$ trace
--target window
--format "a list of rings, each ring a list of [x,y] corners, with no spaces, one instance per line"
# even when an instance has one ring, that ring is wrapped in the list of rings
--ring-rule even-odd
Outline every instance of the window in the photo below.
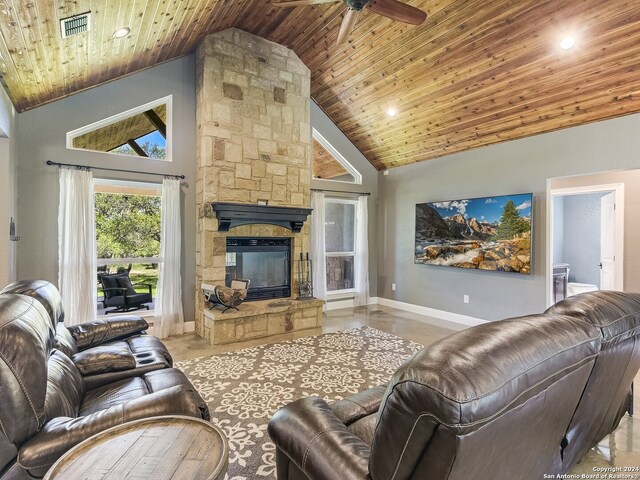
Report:
[[[312,162],[312,174],[314,179],[326,180],[360,184],[362,183],[362,177],[360,173],[314,128],[312,131],[313,137]]]
[[[95,179],[95,208],[97,264],[98,314],[102,314],[105,310],[100,302],[103,295],[100,279],[101,274],[128,273],[132,284],[151,284],[153,300],[155,299],[159,271],[161,204],[161,189],[160,185],[135,182],[126,182]]]
[[[327,284],[327,292],[341,292],[352,291],[355,286],[355,247],[356,201],[347,199],[325,198],[325,253]]]
[[[171,97],[169,96],[113,116],[67,133],[67,148],[87,150],[161,160],[171,160]]]

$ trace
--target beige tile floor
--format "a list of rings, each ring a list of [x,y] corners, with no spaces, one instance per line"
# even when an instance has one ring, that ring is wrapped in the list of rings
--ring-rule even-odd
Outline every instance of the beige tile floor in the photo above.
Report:
[[[332,332],[349,328],[355,328],[366,325],[422,344],[428,345],[465,327],[458,324],[378,305],[351,309],[344,309],[327,312],[322,328],[252,340],[231,345],[211,346],[207,341],[192,333],[166,339],[165,343],[176,360],[183,360],[230,351],[262,344],[275,343],[299,337]],[[625,416],[615,432],[604,439],[576,466],[568,473],[580,476],[596,474],[594,467],[640,467],[640,421],[635,417]],[[637,415],[640,415],[640,393],[638,388],[634,397]],[[640,480],[640,472],[629,472],[631,477]],[[636,385],[640,385],[640,374],[636,379]]]

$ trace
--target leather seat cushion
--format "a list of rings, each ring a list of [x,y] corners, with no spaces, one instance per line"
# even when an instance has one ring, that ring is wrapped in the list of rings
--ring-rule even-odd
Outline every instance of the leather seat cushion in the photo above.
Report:
[[[85,416],[126,402],[143,396],[151,392],[143,378],[144,377],[132,377],[89,390],[85,395],[80,406],[78,416]]]
[[[191,384],[183,373],[176,369],[170,368],[147,373],[140,377],[129,378],[95,388],[86,392],[81,404],[78,415],[83,416],[91,414],[126,402],[146,395],[155,392],[177,386],[184,386],[192,390]]]

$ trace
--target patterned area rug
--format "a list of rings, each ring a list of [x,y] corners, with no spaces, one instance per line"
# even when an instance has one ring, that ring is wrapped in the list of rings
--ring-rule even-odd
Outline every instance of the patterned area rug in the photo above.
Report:
[[[208,357],[203,357],[176,363],[176,367],[184,371],[208,404],[211,412],[212,422],[224,431],[229,442],[230,452],[227,480],[275,479],[275,447],[267,433],[268,420],[277,409],[296,399],[308,396],[319,396],[330,402],[387,382],[394,371],[412,354],[423,346],[369,327],[363,327],[319,336],[306,337],[275,344],[258,346]]]

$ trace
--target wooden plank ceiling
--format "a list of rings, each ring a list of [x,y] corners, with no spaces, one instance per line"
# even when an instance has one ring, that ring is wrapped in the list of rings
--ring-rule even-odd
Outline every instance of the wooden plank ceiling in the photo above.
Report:
[[[419,28],[388,20],[369,11],[362,12],[348,44],[337,47],[335,43],[344,7],[342,3],[292,8],[274,8],[268,0],[0,0],[0,66],[11,98],[19,112],[193,51],[203,35],[234,26],[292,48],[312,71],[312,96],[378,170],[420,161],[471,148],[640,111],[640,0],[408,0],[411,5],[424,9],[430,17]],[[59,19],[87,11],[92,13],[91,32],[61,40]],[[566,32],[576,36],[576,47],[564,52],[557,45]],[[114,30],[128,25],[132,32],[122,40],[112,38]],[[399,111],[394,118],[385,114],[390,106]]]

